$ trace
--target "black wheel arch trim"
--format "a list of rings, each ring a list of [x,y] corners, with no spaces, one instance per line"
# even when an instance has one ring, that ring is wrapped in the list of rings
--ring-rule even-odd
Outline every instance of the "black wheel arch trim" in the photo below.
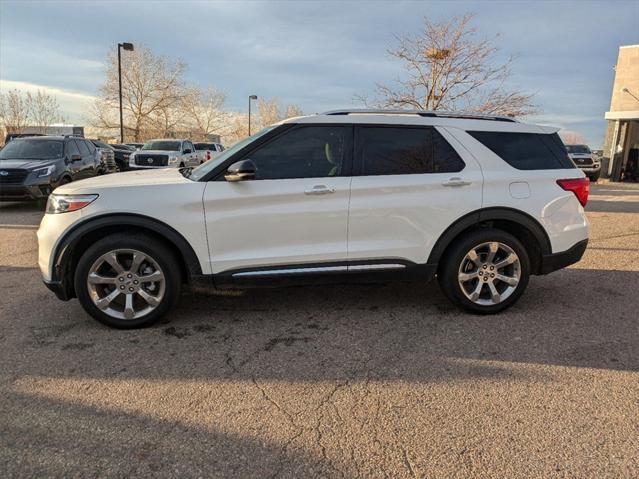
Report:
[[[528,214],[519,210],[507,207],[490,207],[471,212],[458,219],[441,234],[430,253],[428,261],[429,264],[438,264],[447,247],[451,244],[454,239],[466,229],[478,226],[485,222],[499,220],[508,220],[519,224],[531,232],[540,247],[542,256],[550,255],[552,252],[550,240],[543,226],[534,218]]]
[[[89,218],[77,224],[63,236],[53,252],[54,266],[52,273],[52,282],[65,282],[60,272],[61,268],[65,266],[69,258],[69,253],[73,248],[85,235],[105,226],[134,226],[149,230],[157,234],[176,247],[184,259],[189,274],[194,276],[202,274],[200,263],[193,249],[187,240],[177,231],[172,227],[156,219],[142,215],[131,213],[114,213]]]

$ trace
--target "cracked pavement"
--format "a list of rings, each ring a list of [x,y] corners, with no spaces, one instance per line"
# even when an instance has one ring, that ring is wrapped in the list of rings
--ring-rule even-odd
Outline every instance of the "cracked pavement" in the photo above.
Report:
[[[524,298],[508,312],[488,318],[462,314],[448,303],[435,284],[343,285],[246,291],[241,294],[186,294],[166,321],[152,328],[134,331],[112,331],[89,319],[76,301],[60,302],[40,283],[34,227],[43,213],[34,205],[0,204],[0,468],[3,477],[345,477],[436,478],[637,477],[639,472],[639,189],[634,185],[596,185],[587,209],[593,227],[587,256],[576,266],[544,277],[533,277]]]

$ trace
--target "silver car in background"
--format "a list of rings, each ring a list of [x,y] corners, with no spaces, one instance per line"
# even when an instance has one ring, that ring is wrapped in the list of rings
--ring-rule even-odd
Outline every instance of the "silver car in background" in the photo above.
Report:
[[[588,177],[592,183],[599,180],[601,169],[601,162],[599,157],[591,151],[587,145],[579,144],[572,144],[570,145],[565,145],[569,157],[577,167],[579,167]]]
[[[147,141],[140,150],[131,153],[129,160],[129,169],[133,170],[137,169],[170,168],[192,167],[200,164],[194,145],[190,140],[184,139],[155,139]]]

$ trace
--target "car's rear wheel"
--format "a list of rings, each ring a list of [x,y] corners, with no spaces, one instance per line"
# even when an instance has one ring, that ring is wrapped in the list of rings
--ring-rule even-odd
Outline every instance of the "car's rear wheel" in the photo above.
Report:
[[[181,285],[180,269],[174,255],[160,240],[142,235],[117,234],[105,238],[92,245],[81,257],[76,268],[74,282],[76,294],[85,310],[97,320],[111,327],[125,329],[149,326],[161,318],[178,299]]]
[[[530,272],[530,263],[528,254],[522,244],[513,236],[501,230],[485,228],[473,232],[455,242],[447,252],[446,257],[440,269],[438,276],[442,290],[451,301],[463,309],[478,314],[491,314],[499,312],[514,304],[523,293],[528,283]]]

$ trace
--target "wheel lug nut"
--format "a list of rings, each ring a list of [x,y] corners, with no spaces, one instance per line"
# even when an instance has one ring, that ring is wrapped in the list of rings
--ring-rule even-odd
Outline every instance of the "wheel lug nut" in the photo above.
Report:
[[[120,277],[118,278],[120,282],[123,282],[124,280],[124,278],[122,277]]]
[[[133,283],[137,285],[139,282],[138,280],[134,280]]]
[[[122,284],[120,287],[121,290],[124,290],[125,288],[124,284],[123,286]]]
[[[135,288],[131,287],[130,286],[129,291],[133,292],[135,290],[133,289]]]
[[[488,267],[485,265],[484,264],[483,269],[486,269]]]
[[[127,274],[128,279],[129,278],[132,278],[132,274],[128,273],[130,274]]]
[[[492,277],[496,276],[493,274],[495,273],[491,274],[491,278]]]

